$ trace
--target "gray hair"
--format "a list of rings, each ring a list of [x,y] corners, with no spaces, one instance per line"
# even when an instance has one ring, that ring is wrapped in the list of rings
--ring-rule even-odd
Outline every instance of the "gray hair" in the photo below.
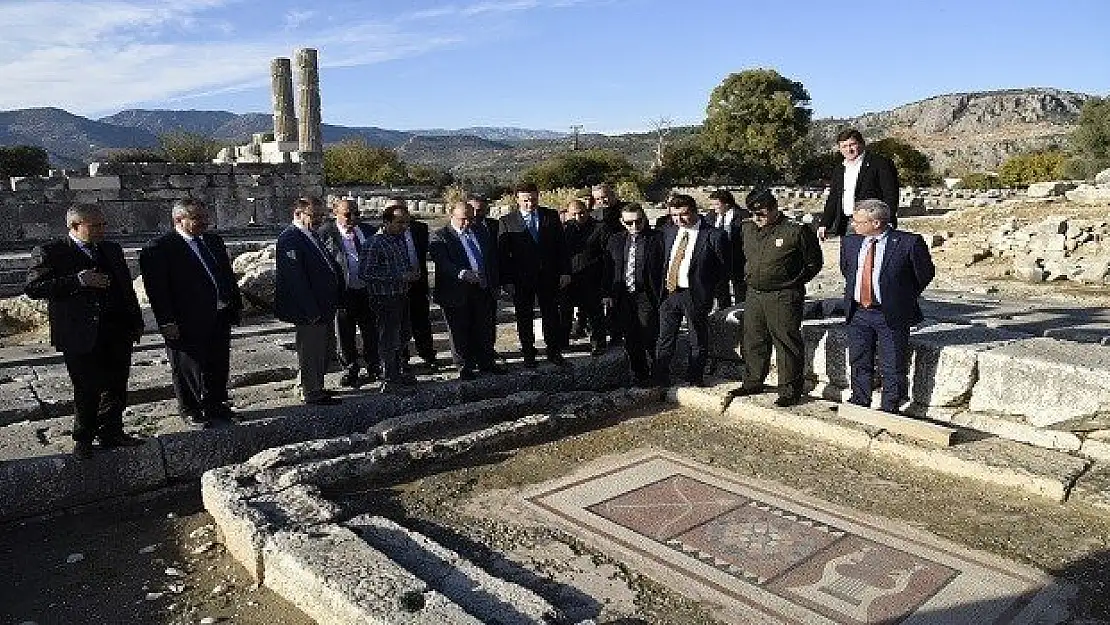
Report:
[[[67,209],[66,216],[66,223],[68,228],[72,229],[78,224],[92,217],[99,217],[103,218],[104,214],[102,209],[98,206],[94,204],[74,204]]]
[[[891,210],[889,206],[881,200],[875,199],[866,199],[860,201],[855,204],[853,212],[859,212],[866,213],[871,219],[885,223],[889,223],[891,218]]]
[[[207,210],[205,205],[201,200],[190,198],[180,199],[174,201],[171,214],[172,219],[176,221],[183,218],[194,214],[198,211]]]

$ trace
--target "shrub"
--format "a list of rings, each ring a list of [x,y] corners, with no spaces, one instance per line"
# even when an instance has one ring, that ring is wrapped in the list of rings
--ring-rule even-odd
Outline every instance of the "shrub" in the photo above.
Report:
[[[1066,155],[1057,148],[1030,152],[1009,157],[999,168],[998,175],[998,180],[1001,185],[1007,187],[1023,187],[1033,183],[1057,180],[1066,177],[1065,169]]]
[[[635,179],[636,170],[626,157],[615,152],[601,149],[586,150],[566,152],[549,159],[525,172],[523,179],[534,183],[542,190],[550,189],[587,187],[604,182],[621,181]]]
[[[113,151],[107,155],[108,162],[117,163],[164,163],[169,161],[164,154],[157,151],[139,148],[124,149]]]
[[[16,176],[43,176],[49,174],[49,161],[48,154],[43,148],[25,145],[18,146],[0,146],[0,178],[6,185],[8,178]]]
[[[977,189],[982,190],[986,189],[1001,188],[999,181],[998,176],[986,173],[970,173],[962,176],[958,188],[965,189]]]
[[[220,149],[220,145],[213,140],[201,134],[181,131],[177,131],[160,135],[158,139],[160,150],[168,162],[179,163],[209,163],[216,157]]]

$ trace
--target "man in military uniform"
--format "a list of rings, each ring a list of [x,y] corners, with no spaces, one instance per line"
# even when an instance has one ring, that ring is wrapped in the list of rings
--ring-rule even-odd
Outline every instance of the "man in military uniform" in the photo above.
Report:
[[[804,370],[804,346],[801,329],[806,284],[817,275],[822,265],[822,254],[816,235],[809,227],[787,218],[779,211],[776,199],[769,189],[756,189],[746,197],[746,205],[754,217],[742,227],[743,247],[746,258],[744,273],[747,286],[744,315],[743,347],[746,370],[742,386],[732,392],[733,397],[760,393],[769,370],[772,344],[777,352],[778,392],[777,406],[783,407],[797,404],[801,396]]]

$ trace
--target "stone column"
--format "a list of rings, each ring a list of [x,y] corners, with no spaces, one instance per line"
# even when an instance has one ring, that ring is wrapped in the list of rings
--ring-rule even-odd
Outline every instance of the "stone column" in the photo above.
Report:
[[[299,133],[299,148],[302,153],[322,153],[320,93],[318,65],[318,54],[316,49],[303,48],[297,50],[295,55],[298,75]]]
[[[271,63],[273,111],[274,137],[277,142],[291,142],[297,140],[297,122],[294,110],[294,95],[292,83],[292,72],[290,58],[274,58]]]

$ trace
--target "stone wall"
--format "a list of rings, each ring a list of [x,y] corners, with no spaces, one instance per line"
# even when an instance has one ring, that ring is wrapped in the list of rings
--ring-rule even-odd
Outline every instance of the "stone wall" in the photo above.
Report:
[[[92,163],[87,172],[70,170],[52,171],[49,176],[11,178],[8,188],[0,188],[0,243],[32,243],[63,235],[66,231],[65,212],[73,203],[97,203],[105,210],[108,236],[123,236],[153,234],[171,228],[170,211],[172,200],[194,198],[204,201],[212,211],[213,227],[222,230],[235,229],[253,224],[266,225],[285,223],[289,217],[289,207],[295,198],[307,195],[324,196],[324,178],[321,164],[313,159],[297,163],[262,164],[258,163],[219,164],[197,163]]]

